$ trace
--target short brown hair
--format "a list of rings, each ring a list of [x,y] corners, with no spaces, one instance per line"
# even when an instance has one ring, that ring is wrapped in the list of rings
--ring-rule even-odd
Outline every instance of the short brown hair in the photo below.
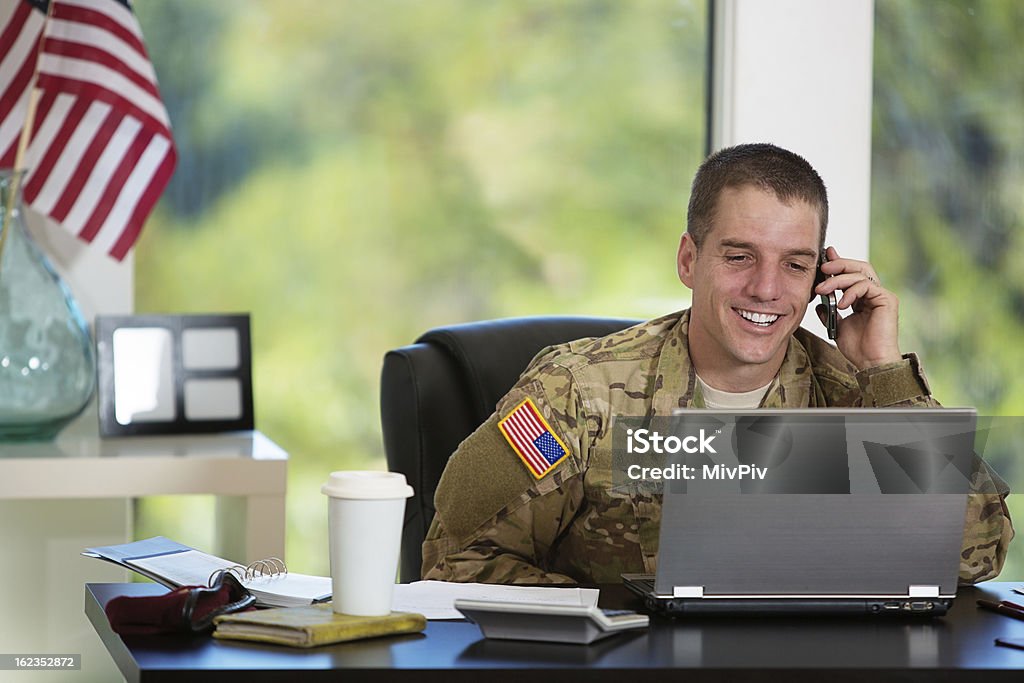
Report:
[[[803,201],[818,211],[820,223],[819,249],[824,247],[828,218],[827,191],[821,178],[807,160],[797,154],[768,143],[751,143],[725,148],[709,156],[700,166],[693,181],[687,214],[687,229],[698,249],[711,229],[718,199],[723,189],[729,187],[736,188],[749,185],[773,193],[781,202],[788,203],[794,200]]]

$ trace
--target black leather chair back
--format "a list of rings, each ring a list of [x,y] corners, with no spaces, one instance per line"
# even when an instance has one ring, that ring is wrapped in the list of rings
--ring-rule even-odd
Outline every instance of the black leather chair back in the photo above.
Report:
[[[403,583],[420,579],[422,541],[434,515],[433,495],[447,460],[461,442],[492,414],[498,401],[513,386],[534,356],[544,347],[586,337],[600,337],[636,324],[637,320],[573,317],[529,317],[477,322],[433,329],[422,335],[414,344],[388,352],[384,359],[381,389],[381,413],[384,444],[389,470],[404,473],[414,490],[414,496],[408,499],[402,539],[400,576]]]

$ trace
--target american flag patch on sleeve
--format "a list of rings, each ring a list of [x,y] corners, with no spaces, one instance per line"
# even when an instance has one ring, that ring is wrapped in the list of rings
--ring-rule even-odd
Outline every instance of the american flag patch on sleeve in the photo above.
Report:
[[[531,399],[527,398],[497,424],[500,431],[535,478],[540,479],[569,454],[568,450],[542,416]]]

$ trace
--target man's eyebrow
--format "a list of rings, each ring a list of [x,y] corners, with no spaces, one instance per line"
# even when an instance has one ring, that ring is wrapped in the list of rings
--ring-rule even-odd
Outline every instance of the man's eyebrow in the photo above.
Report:
[[[726,238],[719,241],[719,247],[728,247],[756,251],[757,249],[753,243]]]
[[[719,241],[719,246],[722,247],[742,249],[753,251],[760,251],[754,243],[725,238]],[[813,259],[818,256],[818,251],[806,249],[792,249],[784,252],[784,256],[805,256]]]

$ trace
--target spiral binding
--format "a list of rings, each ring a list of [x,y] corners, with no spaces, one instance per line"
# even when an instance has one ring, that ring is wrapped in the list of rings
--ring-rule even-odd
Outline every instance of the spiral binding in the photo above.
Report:
[[[243,584],[259,578],[273,578],[285,576],[289,571],[284,561],[276,557],[271,557],[256,561],[246,566],[236,565],[217,570],[210,575],[208,582],[211,586],[221,573],[231,573]]]

